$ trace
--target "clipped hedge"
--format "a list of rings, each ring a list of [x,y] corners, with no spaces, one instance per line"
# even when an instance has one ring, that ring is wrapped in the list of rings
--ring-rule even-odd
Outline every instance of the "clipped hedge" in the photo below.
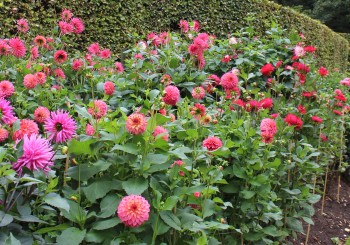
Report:
[[[145,34],[151,31],[161,31],[177,29],[179,20],[183,19],[192,20],[196,19],[203,25],[202,29],[221,37],[234,32],[241,28],[253,24],[262,34],[270,25],[270,21],[277,16],[277,22],[290,31],[295,30],[302,32],[307,38],[307,42],[316,46],[319,64],[332,68],[336,67],[345,70],[348,57],[348,41],[318,21],[314,20],[291,9],[266,0],[213,0],[209,1],[201,0],[176,1],[172,0],[135,0],[131,1],[127,0],[112,1],[102,0],[91,1],[87,0],[62,0],[58,1],[52,0],[39,0],[35,1],[27,0],[18,1],[6,0],[0,7],[0,15],[8,17],[1,20],[0,31],[0,37],[15,33],[14,24],[16,19],[23,18],[29,19],[35,32],[50,27],[57,21],[52,19],[53,13],[58,13],[65,8],[72,9],[77,16],[84,19],[86,26],[86,32],[80,37],[80,42],[83,46],[97,41],[104,46],[119,51],[133,44],[133,35]],[[246,16],[253,16],[256,18],[251,22]]]

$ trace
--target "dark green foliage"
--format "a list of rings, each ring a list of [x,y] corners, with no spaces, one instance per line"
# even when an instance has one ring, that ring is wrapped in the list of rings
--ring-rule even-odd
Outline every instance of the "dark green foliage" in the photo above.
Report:
[[[76,15],[84,20],[86,27],[84,34],[78,37],[79,44],[84,48],[89,44],[97,41],[104,47],[109,47],[116,51],[120,51],[134,44],[133,36],[147,33],[151,31],[163,31],[174,30],[178,28],[179,19],[198,20],[203,26],[202,30],[223,37],[229,33],[233,33],[243,27],[253,25],[262,35],[270,25],[271,20],[277,17],[276,21],[290,31],[294,29],[303,33],[307,38],[307,42],[317,47],[317,54],[319,63],[329,68],[337,67],[344,70],[348,55],[347,48],[348,44],[346,40],[319,22],[298,13],[290,9],[265,0],[248,0],[242,1],[224,0],[190,0],[186,1],[164,0],[151,0],[147,1],[141,0],[128,1],[124,0],[117,1],[97,0],[93,1],[87,0],[73,1],[69,0],[55,1],[42,0],[32,1],[27,0],[19,1],[6,0],[0,10],[0,15],[8,17],[1,20],[0,31],[0,37],[8,37],[15,32],[15,20],[26,17],[30,22],[33,34],[38,34],[41,30],[54,27],[58,21],[51,18],[65,8],[71,9]],[[253,18],[245,18],[249,15]]]

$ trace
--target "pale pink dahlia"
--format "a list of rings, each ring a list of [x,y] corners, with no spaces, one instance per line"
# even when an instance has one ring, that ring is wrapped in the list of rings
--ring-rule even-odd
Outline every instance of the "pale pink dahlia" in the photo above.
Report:
[[[6,98],[10,97],[13,94],[15,90],[14,85],[9,81],[5,80],[0,82],[0,98]]]
[[[212,136],[210,136],[204,140],[202,145],[206,148],[207,148],[208,151],[213,151],[218,149],[222,146],[222,142],[218,137]]]
[[[55,112],[51,112],[51,117],[46,120],[44,126],[44,127],[46,131],[49,135],[49,139],[54,141],[55,143],[59,143],[67,141],[73,138],[74,135],[76,131],[76,122],[67,112],[63,110],[58,110]]]
[[[17,119],[14,115],[13,108],[10,103],[10,102],[4,99],[0,99],[0,122],[5,124],[10,125],[14,123]]]
[[[220,85],[226,90],[230,90],[235,89],[238,85],[238,78],[234,73],[230,72],[226,73],[221,77]]]
[[[67,21],[69,21],[72,17],[73,15],[71,11],[67,9],[64,9],[61,14],[61,16],[62,20]]]
[[[126,226],[133,227],[138,227],[149,219],[150,206],[147,200],[143,197],[139,195],[130,195],[123,198],[120,203],[117,210],[117,214],[119,218]]]
[[[104,84],[104,91],[106,95],[112,95],[114,92],[115,88],[114,83],[110,81],[106,81]]]
[[[195,87],[192,91],[191,93],[194,99],[198,99],[199,100],[204,98],[205,96],[205,89],[201,86],[197,87]]]
[[[93,103],[93,107],[88,108],[88,113],[92,115],[95,119],[99,119],[106,115],[107,111],[107,105],[104,101],[100,100],[95,100]]]
[[[180,93],[179,89],[175,86],[169,85],[171,86],[167,86],[164,90],[165,96],[164,94],[163,100],[166,104],[170,105],[175,106],[179,100],[180,94]]]
[[[41,46],[45,46],[46,44],[46,38],[43,36],[38,35],[38,36],[35,37],[33,42],[34,42],[35,45],[41,47]]]
[[[168,129],[163,128],[165,127],[160,126],[156,126],[155,130],[154,128],[153,136],[156,137],[158,136],[156,135],[163,135],[160,137],[166,141],[170,140],[169,139],[169,134],[167,130]]]
[[[126,121],[126,128],[128,132],[132,134],[137,135],[144,133],[146,129],[147,125],[147,121],[145,117],[142,113],[134,113],[129,116],[128,117]]]
[[[24,76],[23,84],[27,89],[31,89],[35,88],[38,83],[38,79],[35,75],[31,74],[28,74]]]
[[[50,171],[50,167],[54,165],[52,160],[54,153],[52,147],[47,139],[43,139],[40,135],[32,134],[29,138],[26,134],[24,137],[23,154],[16,162],[12,164],[14,170],[20,173],[22,172],[22,167],[26,167],[32,171],[41,169],[46,172]]]
[[[34,112],[34,117],[35,121],[37,121],[39,123],[43,123],[50,117],[50,113],[49,109],[48,109],[45,107],[41,106],[37,108]]]

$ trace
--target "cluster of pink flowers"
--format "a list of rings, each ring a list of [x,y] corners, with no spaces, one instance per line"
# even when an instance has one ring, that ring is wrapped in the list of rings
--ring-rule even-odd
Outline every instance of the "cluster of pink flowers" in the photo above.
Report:
[[[190,24],[185,20],[180,20],[179,26],[182,32],[185,33],[186,33],[191,30],[191,31],[196,32],[198,32],[200,28],[200,23],[196,20],[195,20]]]
[[[20,39],[16,37],[8,40],[4,39],[0,39],[0,56],[5,56],[10,55],[14,56],[18,58],[22,58],[25,56],[27,49],[23,41]]]
[[[192,44],[188,47],[188,51],[192,56],[196,57],[196,59],[198,63],[198,67],[199,69],[203,69],[205,65],[204,51],[208,49],[209,49],[209,44],[211,41],[209,35],[206,33],[199,33],[194,39]]]
[[[112,54],[110,50],[108,49],[101,49],[99,44],[97,43],[92,43],[88,48],[87,61],[91,64],[89,65],[93,65],[92,61],[91,63],[91,58],[93,58],[89,56],[97,56],[103,59],[107,59],[111,57]]]
[[[73,16],[72,12],[69,10],[66,9],[62,11],[61,16],[62,20],[58,23],[60,30],[63,35],[72,33],[76,34],[80,34],[84,31],[85,27],[83,22],[81,19],[74,17],[76,18],[72,18]]]
[[[168,43],[170,40],[170,34],[167,32],[163,32],[159,34],[159,35],[153,32],[152,32],[147,35],[147,40],[150,42],[156,47],[160,45],[164,45]]]
[[[26,87],[28,89],[32,89],[36,87],[37,85],[38,84],[43,85],[46,81],[46,77],[45,73],[41,72],[37,72],[34,74],[28,74],[24,76],[23,83],[24,87]]]

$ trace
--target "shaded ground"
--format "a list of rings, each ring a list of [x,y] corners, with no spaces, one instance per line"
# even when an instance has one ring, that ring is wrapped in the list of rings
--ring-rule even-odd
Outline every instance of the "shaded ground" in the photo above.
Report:
[[[327,192],[325,204],[324,209],[324,214],[321,214],[321,201],[316,204],[315,207],[316,214],[313,218],[315,225],[311,227],[308,245],[316,245],[320,244],[324,245],[341,244],[339,245],[345,244],[346,237],[350,236],[350,188],[349,184],[345,182],[342,177],[341,185],[340,202],[338,203],[336,198],[337,190],[337,177],[332,177],[327,185]],[[297,240],[291,240],[293,244],[298,245],[304,245],[306,236],[304,235],[300,235]],[[305,226],[305,234],[307,230],[307,226]],[[334,242],[331,241],[333,237]]]

